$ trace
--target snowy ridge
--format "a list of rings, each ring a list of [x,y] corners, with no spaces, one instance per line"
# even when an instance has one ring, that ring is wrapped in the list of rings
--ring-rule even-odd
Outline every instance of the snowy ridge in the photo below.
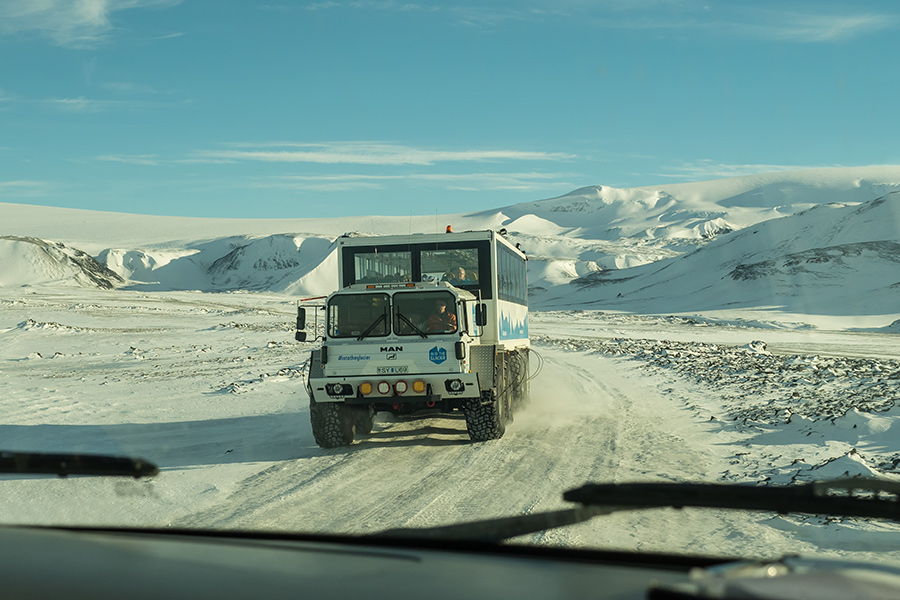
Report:
[[[832,315],[837,304],[850,305],[853,316],[873,315],[884,300],[894,318],[854,323],[858,327],[886,326],[900,317],[896,302],[891,300],[896,262],[896,190],[900,190],[900,167],[866,167],[785,172],[701,182],[626,189],[590,185],[559,197],[477,213],[436,217],[370,217],[306,220],[183,219],[0,204],[4,234],[56,240],[66,230],[69,247],[94,250],[97,261],[124,281],[104,277],[101,286],[124,285],[146,290],[266,291],[302,295],[325,295],[335,288],[334,240],[343,233],[376,234],[433,233],[438,240],[446,223],[456,230],[502,228],[528,252],[531,305],[536,308],[596,307],[656,313],[776,306],[787,313]],[[1,276],[4,286],[58,281],[75,275],[15,253],[8,247]],[[807,297],[811,285],[822,292],[812,306],[797,298],[795,288],[802,284]],[[846,303],[859,288],[874,292],[868,299]],[[94,281],[82,273],[80,282]]]
[[[44,284],[58,284],[109,289],[125,283],[120,276],[82,251],[59,242],[51,242],[32,237],[0,236],[0,286],[14,286]]]
[[[785,311],[811,315],[875,315],[900,313],[900,303],[896,292],[900,285],[900,238],[896,224],[900,222],[900,194],[896,192],[857,206],[832,204],[820,205],[795,215],[760,223],[739,232],[718,239],[688,254],[631,269],[590,273],[572,282],[580,290],[571,294],[558,289],[540,299],[541,305],[547,307],[588,304],[612,309],[657,312],[707,311],[728,308],[779,307]]]

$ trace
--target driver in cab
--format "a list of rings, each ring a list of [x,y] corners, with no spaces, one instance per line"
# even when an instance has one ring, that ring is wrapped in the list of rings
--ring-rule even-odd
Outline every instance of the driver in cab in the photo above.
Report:
[[[455,314],[447,310],[447,302],[444,300],[437,300],[435,303],[435,311],[428,319],[426,326],[426,331],[431,332],[452,333],[457,330],[457,318]]]

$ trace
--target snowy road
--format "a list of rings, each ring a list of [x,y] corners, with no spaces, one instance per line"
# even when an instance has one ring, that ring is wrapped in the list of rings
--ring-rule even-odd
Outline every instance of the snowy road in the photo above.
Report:
[[[427,526],[562,507],[561,492],[589,481],[688,480],[752,481],[828,466],[869,469],[890,478],[897,472],[886,465],[898,446],[876,439],[809,438],[823,434],[820,422],[801,414],[788,426],[775,421],[731,422],[729,399],[741,394],[767,402],[778,390],[817,389],[779,375],[758,383],[752,356],[727,351],[724,358],[740,360],[747,377],[712,384],[690,373],[735,367],[707,350],[712,342],[737,347],[773,334],[778,344],[838,348],[841,339],[859,339],[851,355],[869,346],[891,356],[896,347],[859,333],[793,331],[690,322],[674,318],[600,317],[591,314],[535,313],[532,325],[545,366],[532,385],[532,402],[499,441],[470,444],[461,417],[390,421],[381,415],[373,432],[348,449],[322,450],[313,443],[302,385],[309,345],[292,341],[293,299],[263,294],[139,293],[0,289],[0,401],[2,446],[12,450],[104,452],[142,456],[161,465],[162,474],[150,481],[0,477],[0,503],[7,522],[69,523],[357,532],[371,532],[398,526]],[[828,535],[816,520],[710,512],[652,511],[606,517],[594,522],[529,537],[530,542],[703,552],[767,554],[802,549],[890,551],[896,529],[854,522],[829,524]],[[859,380],[896,394],[895,363],[876,355],[866,366],[885,375],[877,381]],[[869,424],[855,411],[827,423],[835,431],[843,418],[891,430],[897,417],[890,410]],[[618,355],[601,344],[615,337],[635,341],[631,355]],[[689,346],[661,345],[647,340],[680,340]],[[798,456],[810,469],[795,468]]]

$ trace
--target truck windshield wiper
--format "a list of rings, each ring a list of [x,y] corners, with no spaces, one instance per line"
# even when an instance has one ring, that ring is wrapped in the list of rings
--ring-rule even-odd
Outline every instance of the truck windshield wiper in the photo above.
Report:
[[[89,454],[67,454],[0,451],[0,474],[54,474],[63,477],[70,475],[80,475],[150,477],[158,474],[159,470],[157,466],[143,459],[137,458]]]
[[[428,338],[427,334],[418,327],[407,317],[398,311],[396,313],[398,318],[402,320],[405,323],[419,335],[423,338]]]
[[[382,322],[386,321],[387,317],[387,312],[384,312],[370,325],[360,335],[357,339],[359,341],[363,340],[366,337]]]
[[[691,483],[649,483],[589,484],[563,493],[564,500],[580,503],[579,507],[519,516],[463,523],[440,527],[391,529],[381,532],[378,536],[426,539],[451,539],[492,542],[498,542],[520,536],[586,521],[598,516],[615,512],[667,507],[676,508],[693,507],[765,511],[780,513],[803,513],[839,516],[876,518],[900,521],[900,483],[863,478],[853,478],[779,487],[762,487],[740,484]]]

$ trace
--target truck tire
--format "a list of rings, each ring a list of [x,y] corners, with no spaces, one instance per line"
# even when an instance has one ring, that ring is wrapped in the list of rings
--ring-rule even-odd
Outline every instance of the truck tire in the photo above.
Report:
[[[481,398],[467,403],[465,409],[465,415],[467,431],[472,441],[483,441],[500,439],[505,432],[507,412],[503,402],[497,398],[492,390],[483,391]]]
[[[317,444],[323,448],[332,448],[350,445],[353,441],[358,420],[358,415],[353,412],[351,408],[341,403],[319,403],[310,397],[310,418],[314,437]]]
[[[358,414],[357,415],[356,431],[361,434],[366,435],[371,433],[373,429],[375,412],[373,406],[363,406],[361,407],[346,407],[351,409]]]

